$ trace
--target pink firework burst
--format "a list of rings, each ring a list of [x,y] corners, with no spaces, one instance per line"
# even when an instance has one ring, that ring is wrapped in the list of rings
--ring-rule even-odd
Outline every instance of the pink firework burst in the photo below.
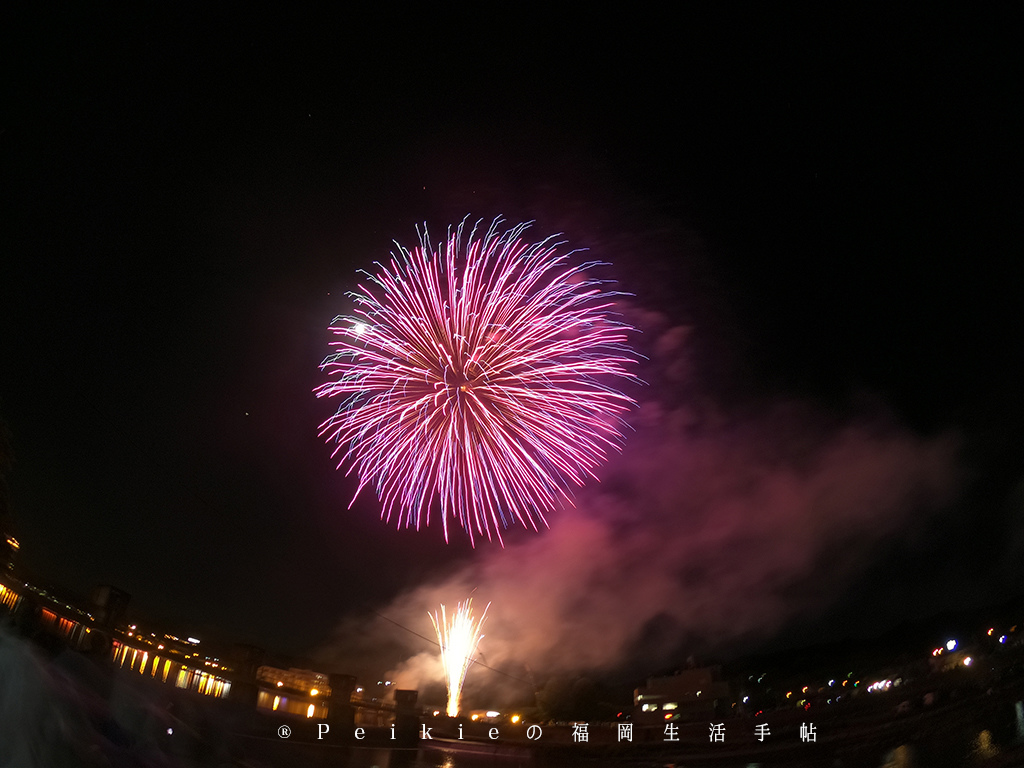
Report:
[[[621,441],[622,415],[636,403],[610,385],[619,379],[635,380],[626,367],[636,359],[625,343],[630,327],[616,319],[612,311],[616,294],[585,274],[596,262],[573,266],[554,236],[533,244],[522,239],[528,223],[501,232],[499,218],[483,233],[465,220],[435,249],[424,227],[418,248],[401,248],[353,293],[354,313],[332,322],[334,352],[320,365],[329,380],[315,390],[316,396],[341,398],[339,410],[321,425],[320,434],[335,445],[334,455],[360,478],[353,503],[365,486],[372,485],[382,505],[381,518],[420,529],[439,511],[447,542],[449,518],[456,521],[471,537],[501,538],[501,530],[517,522],[535,529],[547,524],[545,515],[571,499],[572,486],[582,486]]]

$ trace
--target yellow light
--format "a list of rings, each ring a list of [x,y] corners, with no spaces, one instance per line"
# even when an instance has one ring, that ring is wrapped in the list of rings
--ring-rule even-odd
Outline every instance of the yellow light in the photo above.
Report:
[[[277,687],[281,687],[283,686],[283,682],[281,681],[279,681],[276,683]]]
[[[792,697],[792,691],[789,692],[787,692],[786,697],[787,699]]]
[[[307,713],[306,714],[307,718],[312,718],[314,714],[314,710],[315,710],[314,704],[310,703],[307,709]]]
[[[315,696],[319,694],[319,690],[315,688],[313,688],[309,691],[311,696]]]
[[[477,721],[480,715],[474,714],[471,719],[474,721]]]
[[[518,715],[513,715],[511,718],[511,723],[516,724],[520,722],[520,716]]]
[[[280,696],[275,696],[272,708],[275,712],[278,708],[280,703]]]
[[[474,618],[472,611],[472,597],[463,603],[461,601],[449,619],[442,603],[440,613],[429,614],[438,638],[439,645],[442,651],[441,660],[447,685],[448,698],[446,711],[449,717],[457,717],[460,710],[459,705],[465,674],[471,664],[482,635],[481,629],[486,618],[487,609],[479,618]]]

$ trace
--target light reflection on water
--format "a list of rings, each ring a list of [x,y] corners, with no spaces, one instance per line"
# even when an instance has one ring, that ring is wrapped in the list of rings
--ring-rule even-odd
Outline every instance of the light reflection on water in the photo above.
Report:
[[[940,743],[932,742],[921,742],[918,746],[903,744],[887,752],[878,768],[919,768],[924,765],[949,766],[959,766],[965,764],[983,765],[987,761],[998,757],[1022,742],[1020,738],[998,739],[991,730],[986,728],[976,732],[965,732],[958,737],[952,736],[945,739]],[[921,756],[921,750],[929,754]]]
[[[340,748],[336,751],[313,745],[294,745],[298,748],[294,752],[262,755],[264,760],[271,760],[267,765],[279,766],[296,764],[337,768],[485,768],[492,766],[499,768],[543,768],[536,765],[529,750],[519,750],[515,753],[497,753],[492,750],[469,751],[440,748],[403,749],[399,748],[374,747],[362,748],[358,747]],[[603,768],[599,765],[591,764],[592,768]]]
[[[991,732],[987,730],[982,730],[974,741],[973,745],[972,754],[975,758],[982,759],[987,759],[996,756],[999,752],[998,747],[994,744]]]
[[[926,738],[918,742],[902,744],[892,749],[874,751],[869,748],[856,755],[847,754],[831,764],[853,768],[923,768],[928,765],[937,768],[959,768],[964,765],[985,765],[994,758],[1005,759],[1018,743],[1012,725],[1004,735],[989,729],[966,730],[937,739]],[[564,762],[566,754],[556,756],[532,752],[526,749],[501,751],[454,749],[437,746],[395,751],[387,748],[355,750],[347,763],[340,763],[348,768],[509,768],[573,768]],[[651,756],[641,756],[623,761],[589,756],[572,764],[589,768],[660,768],[672,764]],[[761,764],[738,761],[735,766],[716,761],[714,765],[719,768],[760,768]],[[820,757],[810,759],[806,765],[821,766]],[[775,768],[779,763],[770,761],[763,765]],[[699,761],[691,765],[704,765]]]
[[[882,764],[882,768],[916,768],[917,764],[914,755],[914,750],[910,745],[904,744],[892,750],[887,754]]]

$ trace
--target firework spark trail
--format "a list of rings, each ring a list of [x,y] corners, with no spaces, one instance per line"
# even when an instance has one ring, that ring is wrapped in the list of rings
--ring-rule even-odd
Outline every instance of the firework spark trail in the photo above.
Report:
[[[341,397],[338,412],[321,424],[320,435],[337,444],[333,454],[360,478],[352,504],[366,485],[374,485],[384,521],[396,514],[398,527],[429,525],[430,510],[439,507],[446,542],[449,515],[467,531],[474,545],[476,536],[501,537],[501,529],[517,522],[537,530],[551,510],[571,501],[571,486],[582,486],[621,441],[621,417],[636,403],[604,382],[609,379],[636,379],[626,369],[636,359],[625,343],[630,327],[613,317],[615,293],[585,274],[596,262],[573,266],[553,237],[531,244],[522,239],[527,223],[499,233],[499,218],[481,235],[464,220],[436,251],[423,228],[419,247],[409,251],[396,243],[397,253],[352,294],[355,314],[334,319],[335,350],[320,366],[331,379],[315,390],[317,397]]]
[[[460,602],[449,620],[446,615],[444,603],[440,608],[440,613],[428,614],[437,634],[448,693],[447,710],[448,717],[457,717],[459,713],[461,694],[467,672],[474,659],[473,657],[483,636],[481,632],[490,604],[486,606],[483,613],[478,620],[474,621],[472,613],[472,597],[464,603]]]

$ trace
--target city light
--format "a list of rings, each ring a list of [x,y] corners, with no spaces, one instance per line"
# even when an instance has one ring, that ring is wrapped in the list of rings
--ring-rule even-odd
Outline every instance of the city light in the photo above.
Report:
[[[197,647],[185,648],[183,640],[173,635],[141,631],[134,633],[122,624],[119,630],[121,639],[114,639],[112,651],[114,663],[135,674],[194,690],[201,694],[220,697],[226,695],[231,686],[230,680],[214,677],[211,673],[184,667],[182,658],[196,657],[195,665],[231,672],[231,666],[221,666],[219,660],[209,656],[199,656]],[[327,718],[332,691],[327,675],[306,670],[259,667],[258,678],[261,684],[258,707],[265,710],[269,708],[296,718]],[[446,616],[444,608],[431,616],[439,635],[439,645],[453,667],[447,673],[460,676],[457,681],[460,687],[467,670],[476,660],[486,609],[477,621],[470,609],[471,601],[467,601]],[[941,676],[955,686],[958,676],[962,685],[970,685],[976,674],[990,673],[988,658],[979,673],[954,672],[958,665],[971,669],[976,660],[960,647],[958,639],[951,638],[932,650],[932,658],[948,657],[931,665],[920,665],[921,673],[928,676]],[[815,685],[796,686],[785,694],[786,699],[802,694],[800,699],[787,705],[774,698],[778,695],[769,689],[767,699],[780,710],[794,706],[804,710],[820,706],[820,698],[810,701],[807,695],[827,695],[826,705],[841,704],[841,697],[827,694],[826,687],[845,686],[851,682],[851,689],[859,688],[860,680],[854,680],[852,671],[845,679],[817,679]],[[666,700],[669,696],[645,696],[648,702],[653,698],[659,699],[657,703],[644,703],[645,695],[636,693],[636,711],[638,721],[640,712],[646,713],[642,722],[662,728],[680,718],[679,710],[690,705]],[[930,701],[926,696],[922,709],[912,705],[912,693],[890,700],[887,696],[876,697],[878,712],[892,712],[893,705],[904,698],[909,699],[895,708],[895,714],[920,713],[928,708]],[[482,723],[499,721],[510,725],[524,724],[521,714],[503,714],[496,710],[480,710],[475,713],[464,712],[473,722]],[[876,679],[866,686],[868,693],[885,693],[898,686],[905,687],[915,682],[913,678]],[[58,605],[50,603],[52,610],[39,608],[42,618],[55,628],[75,623],[60,615]],[[1012,631],[996,636],[994,626],[982,631],[1002,644],[1008,644],[1008,636]],[[681,696],[690,697],[715,698],[714,689],[709,689],[707,697],[692,688]],[[287,684],[290,693],[277,696],[266,690],[267,684],[282,689]],[[735,681],[742,688],[753,687],[754,675]],[[1003,659],[1017,649],[1012,647],[994,654],[993,659]],[[389,688],[397,686],[395,681],[380,679],[377,686]],[[740,709],[753,717],[761,716],[764,711],[751,708]],[[977,640],[976,627],[968,633],[968,647]],[[352,695],[352,705],[359,707],[365,702],[362,696]],[[0,598],[12,593],[10,587],[0,584]],[[743,705],[751,702],[752,696],[740,694]],[[442,709],[434,709],[433,717],[441,717],[444,713]],[[78,629],[83,636],[92,630],[83,626]],[[124,641],[124,636],[136,639],[131,643]],[[993,662],[991,672],[997,672],[998,665]],[[354,691],[361,695],[364,689],[358,686]],[[188,643],[199,643],[195,638],[188,638]],[[298,697],[302,690],[307,691],[308,696]],[[308,697],[317,697],[315,702],[308,701]],[[919,646],[919,651],[927,650],[927,646]],[[167,638],[167,642],[158,641],[159,637]],[[871,671],[866,668],[861,670],[867,675]],[[658,720],[660,710],[662,721]]]

